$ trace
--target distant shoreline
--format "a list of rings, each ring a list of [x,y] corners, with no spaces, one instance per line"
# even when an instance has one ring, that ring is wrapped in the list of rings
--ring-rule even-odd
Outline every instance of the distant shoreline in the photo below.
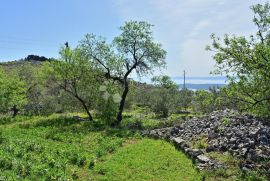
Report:
[[[214,87],[219,88],[224,87],[227,85],[225,84],[211,84],[211,83],[209,84],[205,83],[207,84],[202,83],[204,84],[193,84],[188,83],[184,85],[186,86],[185,87],[188,89],[193,90],[209,90],[210,87]],[[178,85],[180,89],[183,88],[183,84],[178,84]]]
[[[221,85],[226,84],[227,78],[223,76],[218,76],[214,77],[209,76],[207,77],[186,77],[185,81],[187,85],[188,84],[214,84]],[[183,84],[184,82],[184,78],[182,77],[172,77],[172,80],[178,84]]]

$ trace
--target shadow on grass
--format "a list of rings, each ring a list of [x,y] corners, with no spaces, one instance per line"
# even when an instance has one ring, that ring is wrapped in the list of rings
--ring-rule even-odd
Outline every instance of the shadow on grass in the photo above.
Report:
[[[51,128],[52,133],[68,133],[75,134],[86,135],[92,132],[98,132],[102,134],[104,134],[104,136],[110,137],[129,138],[134,136],[139,137],[141,129],[132,129],[121,125],[112,127],[106,124],[102,121],[98,120],[91,122],[86,119],[81,119],[79,120],[73,117],[59,116],[50,116],[48,117],[41,117],[26,123],[20,123],[18,124],[20,128],[24,129],[47,128]]]
[[[18,116],[14,118],[14,117],[3,115],[1,115],[0,118],[0,125],[7,125],[12,124],[18,122],[22,122],[26,120],[31,119],[31,116]]]
[[[48,128],[52,128],[53,131],[59,133],[68,133],[85,135],[91,132],[99,132],[105,136],[114,137],[125,138],[138,137],[142,137],[140,133],[145,130],[157,129],[158,128],[173,126],[175,123],[183,121],[182,116],[181,118],[177,117],[170,119],[171,118],[166,119],[142,118],[136,116],[128,115],[124,115],[121,125],[116,126],[112,127],[107,123],[100,118],[96,118],[93,122],[88,121],[88,119],[76,116],[72,117],[61,115],[53,115],[46,117],[35,117],[29,121],[20,123],[18,124],[20,128],[28,129],[29,128],[42,128],[40,127]]]

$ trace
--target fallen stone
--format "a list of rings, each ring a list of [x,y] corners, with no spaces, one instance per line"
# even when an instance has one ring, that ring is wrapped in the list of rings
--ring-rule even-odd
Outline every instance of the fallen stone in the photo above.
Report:
[[[202,163],[206,163],[210,161],[210,160],[207,156],[203,155],[198,155],[197,157],[198,161],[200,161]]]

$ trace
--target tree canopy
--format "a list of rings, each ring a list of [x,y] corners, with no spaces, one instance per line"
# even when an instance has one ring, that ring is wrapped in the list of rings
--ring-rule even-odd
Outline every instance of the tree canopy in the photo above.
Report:
[[[26,88],[25,82],[20,79],[16,72],[12,72],[12,74],[7,74],[0,66],[0,108],[1,112],[8,112],[9,110],[13,110],[13,117],[14,115],[15,117],[19,110],[19,108],[21,108],[25,105],[27,101],[26,96],[27,89]]]
[[[230,84],[229,86],[230,90],[228,96],[235,100],[242,102],[241,107],[242,110],[250,110],[260,115],[270,114],[270,41],[270,7],[269,3],[262,5],[258,4],[251,7],[254,13],[254,17],[253,21],[257,29],[257,33],[248,37],[239,36],[233,35],[234,36],[225,35],[222,42],[220,38],[213,34],[211,37],[213,41],[212,46],[206,48],[215,52],[214,58],[216,62],[216,69],[214,73],[227,75]]]
[[[99,87],[102,83],[102,81],[98,81],[98,74],[99,74],[98,70],[94,70],[91,64],[81,51],[81,50],[77,48],[73,50],[69,46],[61,48],[60,52],[61,58],[57,61],[52,61],[47,63],[43,70],[45,76],[45,80],[49,83],[46,84],[50,86],[55,86],[62,90],[66,92],[71,96],[78,100],[81,105],[86,112],[88,116],[91,121],[94,120],[89,110],[94,107],[97,101],[98,97],[98,92]]]
[[[124,26],[120,27],[121,32],[119,36],[115,37],[111,44],[106,43],[105,38],[99,37],[92,34],[87,34],[81,42],[79,47],[82,49],[95,66],[101,70],[106,78],[118,82],[123,88],[121,99],[119,106],[117,118],[117,125],[121,122],[122,118],[122,114],[124,107],[127,95],[129,91],[129,78],[132,72],[136,72],[140,76],[150,73],[156,68],[162,68],[165,64],[165,58],[166,52],[162,49],[160,44],[154,42],[153,34],[151,30],[152,25],[146,22],[140,21],[129,21],[124,24]]]

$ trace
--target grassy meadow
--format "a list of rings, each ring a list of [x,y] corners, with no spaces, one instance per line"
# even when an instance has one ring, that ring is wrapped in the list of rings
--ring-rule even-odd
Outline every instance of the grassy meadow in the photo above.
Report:
[[[121,127],[111,128],[99,122],[91,122],[74,119],[71,114],[55,114],[47,117],[37,116],[28,117],[26,116],[19,116],[15,118],[3,117],[0,120],[0,180],[161,180],[201,180],[201,174],[196,170],[191,161],[185,155],[174,148],[171,144],[164,141],[148,139],[141,136],[140,130],[153,127],[157,127],[165,124],[164,121],[155,120],[148,115],[147,120],[144,114],[138,114],[144,110],[139,110],[135,113],[146,120],[137,130],[128,125],[135,125],[137,118],[129,113],[124,114],[126,118]],[[174,116],[174,120],[177,120],[177,116]]]

